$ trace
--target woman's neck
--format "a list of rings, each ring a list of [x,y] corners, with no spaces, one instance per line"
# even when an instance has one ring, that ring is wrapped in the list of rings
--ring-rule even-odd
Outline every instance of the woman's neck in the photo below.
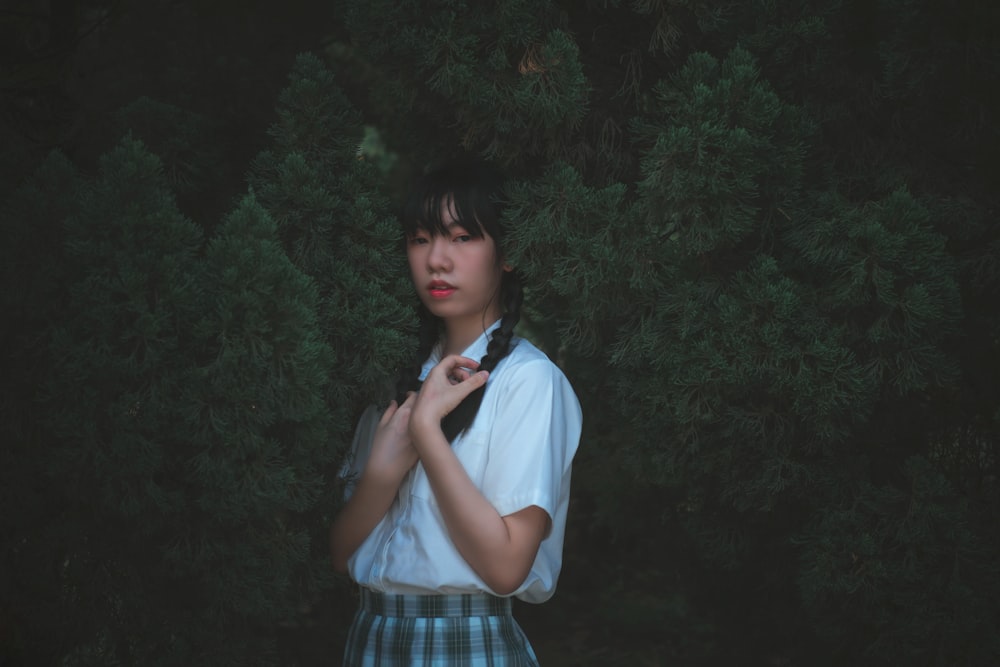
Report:
[[[494,323],[501,317],[501,312],[491,313],[472,318],[464,318],[460,321],[455,319],[445,320],[445,335],[442,348],[442,356],[455,354],[460,355]]]

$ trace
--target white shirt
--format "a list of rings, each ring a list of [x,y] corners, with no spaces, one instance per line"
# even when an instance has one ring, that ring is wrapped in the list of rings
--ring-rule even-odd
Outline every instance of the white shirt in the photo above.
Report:
[[[474,483],[502,517],[534,505],[543,509],[551,519],[551,529],[542,542],[527,579],[511,594],[531,603],[543,602],[553,595],[560,570],[573,457],[579,442],[582,423],[581,407],[567,379],[548,357],[528,341],[514,337],[515,346],[490,375],[482,404],[470,428],[454,440],[451,447]],[[402,483],[393,505],[348,562],[349,575],[362,586],[392,594],[415,594],[493,592],[461,556],[451,540],[422,465],[419,461]],[[379,413],[373,406],[366,411],[355,434],[351,457],[342,472],[350,481],[360,475],[368,456]],[[497,323],[465,350],[462,356],[479,360],[485,354],[489,335]],[[422,379],[441,358],[437,349],[423,365]]]

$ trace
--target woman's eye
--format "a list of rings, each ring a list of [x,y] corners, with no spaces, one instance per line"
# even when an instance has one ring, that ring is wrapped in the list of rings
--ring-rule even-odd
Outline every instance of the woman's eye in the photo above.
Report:
[[[409,245],[422,245],[427,243],[428,239],[418,236],[409,238]]]
[[[460,243],[464,243],[472,240],[471,235],[465,234],[455,236],[454,240]]]

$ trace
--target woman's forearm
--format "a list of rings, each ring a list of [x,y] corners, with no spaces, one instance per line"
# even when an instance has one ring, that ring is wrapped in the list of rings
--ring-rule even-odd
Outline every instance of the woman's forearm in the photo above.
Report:
[[[353,493],[337,515],[330,528],[330,549],[333,566],[338,572],[346,572],[349,559],[357,550],[390,508],[398,492],[399,482],[394,482],[390,479],[382,479],[366,471],[361,476]]]
[[[401,405],[392,400],[381,417],[372,436],[371,450],[353,493],[332,524],[330,532],[330,545],[332,564],[337,571],[345,572],[350,558],[357,550],[390,508],[405,477],[417,462],[417,454],[411,445],[408,425],[414,395],[410,395]]]
[[[474,570],[493,591],[502,595],[513,593],[526,579],[548,524],[548,515],[541,508],[533,507],[502,517],[471,480],[439,428],[428,429],[413,439],[450,536],[458,551]]]

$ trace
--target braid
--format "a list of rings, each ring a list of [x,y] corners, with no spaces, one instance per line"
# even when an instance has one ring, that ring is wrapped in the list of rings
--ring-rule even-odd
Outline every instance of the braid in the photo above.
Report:
[[[523,290],[519,280],[511,271],[504,275],[501,285],[501,293],[504,300],[503,307],[503,315],[500,326],[493,332],[487,348],[487,352],[480,361],[480,370],[493,371],[498,363],[509,353],[514,328],[520,319],[521,306],[523,299]]]
[[[501,284],[500,293],[503,300],[503,314],[500,325],[492,332],[486,353],[481,359],[479,369],[491,372],[496,368],[500,361],[508,355],[512,349],[513,330],[520,319],[523,296],[523,290],[520,280],[512,270],[504,273]],[[442,421],[442,431],[449,442],[469,428],[481,405],[486,389],[485,385],[470,394],[450,413]]]

